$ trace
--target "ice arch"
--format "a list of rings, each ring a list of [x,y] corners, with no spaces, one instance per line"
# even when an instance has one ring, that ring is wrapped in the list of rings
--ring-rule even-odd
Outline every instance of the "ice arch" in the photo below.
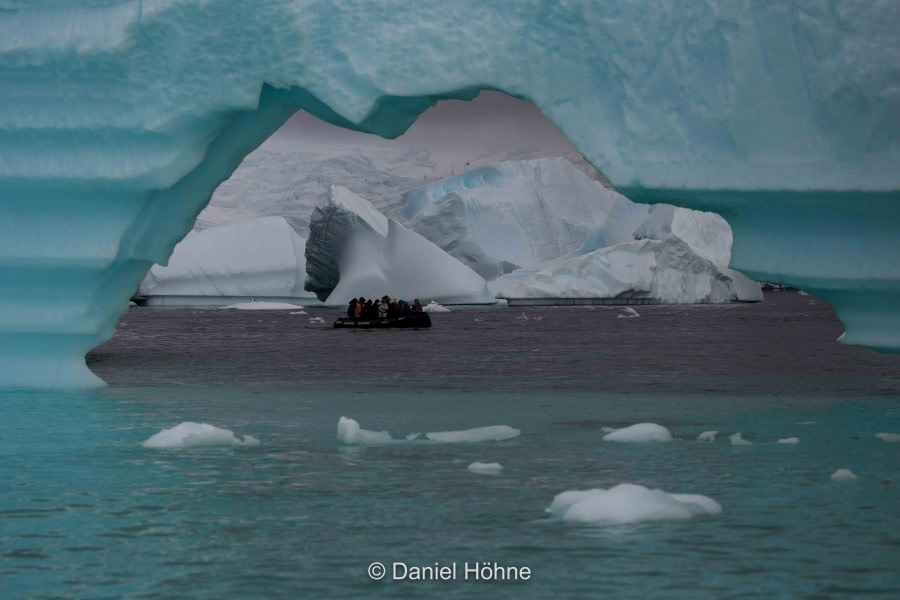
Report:
[[[409,2],[266,0],[235,2],[224,0],[0,0],[0,385],[74,387],[100,384],[84,365],[83,354],[110,336],[130,294],[152,262],[164,261],[218,185],[251,150],[301,107],[332,123],[395,137],[438,98],[470,98],[481,89],[496,89],[532,100],[615,185],[637,201],[661,200],[717,210],[730,220],[737,236],[733,265],[758,278],[790,282],[820,294],[836,306],[847,327],[846,341],[889,350],[900,350],[900,15],[893,0],[732,1],[648,2],[442,0]]]

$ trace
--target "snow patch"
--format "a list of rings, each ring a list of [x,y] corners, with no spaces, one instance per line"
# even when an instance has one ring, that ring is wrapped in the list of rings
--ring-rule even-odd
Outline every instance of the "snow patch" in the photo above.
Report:
[[[723,508],[714,500],[706,496],[694,494],[671,494],[659,489],[649,489],[641,485],[623,483],[608,489],[594,489],[582,491],[568,491],[558,494],[546,510],[553,516],[568,521],[590,524],[623,524],[650,521],[675,520],[685,520],[701,515],[721,514]]]
[[[602,437],[603,441],[612,442],[637,443],[660,442],[670,442],[674,440],[667,428],[653,423],[640,423],[624,428],[618,429]]]
[[[255,446],[260,444],[259,440],[246,434],[241,440],[230,430],[216,427],[205,423],[184,422],[170,429],[164,429],[143,442],[142,446],[148,448],[177,448],[219,446]]]

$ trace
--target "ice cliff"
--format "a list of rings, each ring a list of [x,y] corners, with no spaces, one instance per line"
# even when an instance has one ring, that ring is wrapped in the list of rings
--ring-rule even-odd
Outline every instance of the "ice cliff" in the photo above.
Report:
[[[54,0],[5,0],[0,7],[0,355],[0,381],[7,386],[77,387],[101,384],[85,367],[83,354],[110,336],[130,296],[152,263],[165,262],[216,188],[245,156],[299,108],[330,122],[391,137],[399,134],[440,97],[469,99],[485,87],[532,100],[621,192],[634,201],[660,201],[718,212],[730,222],[735,236],[732,265],[756,279],[791,283],[823,297],[837,309],[847,329],[844,342],[900,350],[900,235],[900,13],[892,0],[696,1],[687,6],[666,1],[487,2],[468,0],[383,5],[362,0],[331,1],[263,0],[242,3],[219,0],[175,0],[77,3]]]
[[[306,268],[305,253],[306,238],[301,237],[283,217],[261,217],[191,233],[176,246],[167,266],[154,265],[141,283],[139,295],[156,297],[162,304],[167,296],[172,303],[189,303],[193,297],[202,302],[210,302],[213,297],[233,298],[254,297],[258,299],[302,299],[305,303],[314,297],[303,289]]]

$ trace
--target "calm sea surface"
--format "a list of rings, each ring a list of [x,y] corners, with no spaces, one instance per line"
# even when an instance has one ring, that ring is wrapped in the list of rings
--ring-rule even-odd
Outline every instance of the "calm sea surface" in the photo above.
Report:
[[[89,365],[111,386],[92,393],[0,392],[0,598],[591,598],[795,598],[900,597],[900,443],[884,443],[873,434],[900,431],[900,358],[833,343],[843,330],[830,308],[814,298],[784,291],[755,306],[637,307],[640,318],[617,318],[622,308],[461,309],[433,316],[434,328],[421,331],[352,331],[331,329],[336,310],[306,309],[306,313],[132,308],[121,320],[116,337],[89,355]],[[687,520],[612,526],[582,526],[550,518],[544,510],[560,491],[609,487],[625,482],[710,497],[722,504],[723,514]],[[335,434],[340,416],[355,418],[366,429],[387,430],[401,440],[411,433],[507,424],[523,431],[515,440],[468,444],[400,443],[366,447],[342,446]],[[257,447],[151,450],[140,446],[150,435],[185,421],[206,422],[261,439]],[[614,444],[601,441],[603,429],[641,422],[664,424],[677,439],[669,444]],[[531,568],[529,581],[464,581],[467,561]],[[457,581],[392,581],[392,564],[457,566]],[[465,468],[473,461],[502,463],[502,475],[476,475]],[[375,561],[387,565],[387,577],[373,582],[366,570]],[[829,477],[838,468],[852,469],[858,480],[838,483]],[[727,436],[738,431],[754,445],[732,447]],[[719,430],[715,443],[695,442],[699,432]],[[799,437],[797,446],[774,443],[785,437]]]

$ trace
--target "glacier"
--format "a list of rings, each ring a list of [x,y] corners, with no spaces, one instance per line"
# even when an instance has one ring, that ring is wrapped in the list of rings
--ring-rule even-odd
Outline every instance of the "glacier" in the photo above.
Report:
[[[477,0],[382,5],[359,0],[261,0],[253,3],[189,0],[78,3],[55,0],[5,0],[0,15],[0,371],[3,386],[85,387],[103,384],[84,365],[85,352],[110,337],[131,295],[153,263],[165,264],[176,243],[188,233],[213,191],[247,155],[299,109],[346,128],[395,137],[440,98],[471,99],[484,88],[531,100],[620,192],[636,202],[662,202],[719,213],[735,233],[731,265],[754,279],[791,283],[834,305],[847,329],[843,342],[900,351],[900,98],[900,12],[891,0],[694,1],[689,6],[663,1],[484,2]]]

